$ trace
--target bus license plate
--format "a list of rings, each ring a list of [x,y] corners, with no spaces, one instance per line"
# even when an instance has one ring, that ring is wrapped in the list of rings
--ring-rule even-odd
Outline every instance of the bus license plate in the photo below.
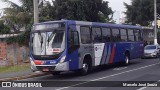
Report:
[[[43,71],[49,71],[49,69],[47,68],[43,68]]]

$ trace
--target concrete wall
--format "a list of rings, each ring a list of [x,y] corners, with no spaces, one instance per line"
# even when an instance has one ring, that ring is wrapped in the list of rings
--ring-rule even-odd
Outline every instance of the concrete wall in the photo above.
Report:
[[[3,60],[6,56],[6,43],[4,43],[0,42],[0,60]]]
[[[15,43],[13,44],[8,44],[5,42],[1,41],[0,44],[0,66],[4,66],[17,65],[22,63],[23,62],[27,62],[29,60],[28,57],[28,51],[29,53],[28,47],[24,46],[21,46]]]

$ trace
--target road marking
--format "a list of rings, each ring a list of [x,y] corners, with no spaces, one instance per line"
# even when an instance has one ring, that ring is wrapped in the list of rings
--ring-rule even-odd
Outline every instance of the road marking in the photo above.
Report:
[[[137,89],[138,90],[143,90],[147,88],[148,87],[144,87]]]
[[[115,74],[107,76],[100,78],[92,80],[90,81],[94,81],[101,80],[102,79],[111,77],[119,75],[126,73],[128,73],[134,71],[135,71],[146,68],[160,64],[160,63],[155,63],[157,64],[153,64],[146,66],[135,69],[130,70],[122,72]]]
[[[100,80],[111,77],[117,76],[122,74],[131,72],[139,70],[150,67],[160,64],[160,63],[155,63],[157,64],[153,64],[145,66],[139,68],[126,71],[115,74],[103,77],[91,80],[85,82],[72,85],[65,87],[57,89],[55,90],[61,90],[65,89],[76,86],[80,85],[91,82],[92,81],[96,81]]]
[[[118,71],[126,69],[128,67],[121,67],[117,68],[115,68],[112,70]]]

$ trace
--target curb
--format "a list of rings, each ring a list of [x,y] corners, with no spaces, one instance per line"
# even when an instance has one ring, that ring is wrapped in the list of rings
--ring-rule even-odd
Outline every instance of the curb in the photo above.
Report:
[[[8,78],[1,79],[0,77],[0,81],[12,81],[25,79],[30,78],[42,76],[48,75],[50,73],[46,73],[40,72],[42,73],[34,73],[22,76],[13,77],[9,78]]]

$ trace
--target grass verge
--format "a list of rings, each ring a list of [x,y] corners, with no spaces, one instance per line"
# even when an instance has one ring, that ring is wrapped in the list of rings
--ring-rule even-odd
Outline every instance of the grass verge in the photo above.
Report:
[[[22,71],[30,68],[30,64],[24,64],[20,65],[10,66],[4,67],[0,67],[0,73],[4,73],[15,72]]]

